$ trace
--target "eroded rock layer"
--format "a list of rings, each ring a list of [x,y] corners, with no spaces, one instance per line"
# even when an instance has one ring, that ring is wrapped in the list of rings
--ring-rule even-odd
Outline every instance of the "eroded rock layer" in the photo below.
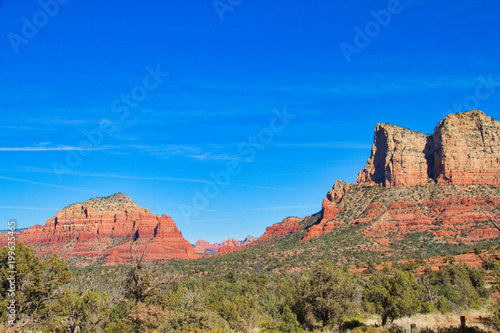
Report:
[[[365,167],[357,176],[357,183],[376,184],[386,187],[424,185],[430,181],[454,185],[474,185],[483,184],[496,185],[500,184],[500,122],[477,110],[450,114],[436,126],[433,135],[427,135],[397,126],[386,124],[376,124],[374,139],[371,155],[368,159]]]
[[[18,236],[18,240],[34,247],[39,255],[49,255],[55,253],[68,260],[76,266],[87,266],[93,264],[101,264],[124,263],[130,260],[130,245],[134,239],[141,246],[141,252],[146,248],[145,261],[177,259],[191,259],[196,257],[193,247],[185,240],[170,216],[164,215],[154,215],[147,209],[140,207],[128,197],[120,192],[108,197],[96,198],[80,203],[73,204],[58,211],[56,215],[46,221],[45,226],[37,225],[22,231]],[[0,240],[0,246],[7,241],[4,236]]]

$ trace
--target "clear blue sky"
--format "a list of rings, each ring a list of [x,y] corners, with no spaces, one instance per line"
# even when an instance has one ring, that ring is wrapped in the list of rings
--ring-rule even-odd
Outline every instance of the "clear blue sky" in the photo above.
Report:
[[[267,227],[289,215],[306,216],[319,211],[322,199],[338,178],[352,183],[369,155],[376,122],[387,122],[427,133],[450,111],[478,108],[500,119],[500,51],[499,34],[500,0],[453,1],[302,1],[220,0],[177,0],[107,1],[51,0],[43,9],[37,1],[4,0],[0,2],[0,219],[6,229],[8,219],[17,219],[20,228],[43,223],[66,205],[121,191],[154,213],[171,215],[186,238],[193,243],[198,239],[216,242],[231,237],[242,240],[247,234],[259,237]],[[232,170],[228,185],[214,185],[211,175]],[[277,111],[285,110],[295,118],[275,119]],[[207,201],[195,194],[208,192]],[[93,142],[84,142],[90,134]]]

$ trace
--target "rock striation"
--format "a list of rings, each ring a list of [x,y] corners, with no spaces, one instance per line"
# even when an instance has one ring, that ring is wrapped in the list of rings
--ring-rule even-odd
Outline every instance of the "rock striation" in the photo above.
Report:
[[[435,180],[439,183],[464,185],[479,184],[500,185],[500,122],[493,119],[480,111],[473,111],[450,114],[437,125],[433,133],[434,149],[434,168],[433,172]]]
[[[497,237],[499,233],[486,223],[489,219],[484,211],[490,209],[488,202],[500,203],[495,201],[499,190],[484,188],[473,188],[478,185],[500,186],[500,122],[477,110],[450,114],[436,126],[433,135],[427,135],[394,125],[386,124],[376,124],[373,146],[365,167],[357,176],[357,184],[347,184],[340,180],[336,182],[323,201],[320,221],[306,228],[300,241],[308,241],[329,232],[345,223],[370,225],[364,232],[366,236],[375,239],[379,238],[386,245],[412,232],[429,232],[437,238],[447,238],[458,237],[467,231],[468,237],[462,241],[466,243]],[[395,190],[382,192],[385,197],[366,203],[352,199],[366,197],[364,189],[371,187],[392,188]],[[357,218],[346,214],[346,210],[361,212]],[[401,203],[402,193],[411,198],[407,202]],[[441,197],[436,193],[446,193],[446,197]],[[415,186],[425,187],[420,189]]]
[[[358,174],[357,179],[358,183],[372,183],[387,187],[396,186],[406,186],[425,185],[429,177],[429,170],[432,170],[432,159],[434,151],[434,145],[431,137],[421,133],[397,126],[388,124],[377,124],[375,130],[374,141],[371,154],[364,169]]]
[[[357,183],[376,184],[384,187],[425,185],[430,181],[452,185],[474,185],[485,184],[496,185],[500,184],[500,122],[477,110],[450,114],[436,126],[433,135],[427,135],[397,126],[388,124],[376,124],[374,139],[371,155],[368,159],[365,168],[357,175]]]
[[[360,227],[359,232],[367,239],[390,252],[392,246],[419,237],[429,237],[438,242],[471,244],[498,238],[500,234],[490,221],[500,219],[500,137],[500,123],[482,112],[475,110],[447,115],[436,127],[432,135],[428,135],[390,124],[376,124],[373,146],[365,167],[357,176],[357,183],[348,184],[339,179],[324,198],[319,216],[309,223],[309,218],[288,218],[267,228],[264,234],[250,246],[243,247],[233,246],[219,248],[219,254],[242,250],[250,247],[271,245],[291,234],[299,233],[299,242],[307,242],[341,227]]]
[[[110,196],[91,199],[87,201],[70,205],[58,211],[56,215],[46,221],[45,226],[37,225],[23,231],[18,235],[18,239],[31,246],[41,255],[49,255],[55,253],[68,260],[73,264],[79,266],[86,266],[92,264],[102,264],[123,263],[130,260],[130,245],[133,239],[145,250],[145,261],[177,259],[190,259],[197,258],[194,249],[185,239],[170,216],[164,215],[154,215],[147,209],[140,207],[126,195],[122,193],[117,193]],[[0,238],[0,245],[6,241]]]

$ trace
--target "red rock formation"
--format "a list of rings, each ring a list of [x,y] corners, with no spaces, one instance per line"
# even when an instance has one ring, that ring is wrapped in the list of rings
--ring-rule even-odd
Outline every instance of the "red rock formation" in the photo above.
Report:
[[[18,235],[18,239],[29,245],[33,246],[39,255],[43,255],[55,253],[68,260],[74,265],[83,266],[99,263],[110,264],[114,262],[121,263],[130,260],[130,245],[133,238],[146,249],[145,260],[149,261],[175,259],[191,259],[196,257],[193,247],[185,240],[172,219],[166,215],[152,215],[149,210],[140,207],[128,197],[120,192],[111,196],[102,198],[95,198],[82,203],[73,204],[57,212],[56,216],[47,220],[45,226],[37,225],[23,231]],[[0,240],[0,246],[6,242],[3,236]]]
[[[295,232],[303,226],[302,221],[303,223],[304,219],[297,217],[287,217],[280,222],[266,228],[266,230],[263,235],[258,238],[252,245],[265,245],[270,244],[278,240],[283,238],[287,235],[291,233]]]
[[[195,244],[195,252],[201,254],[205,253],[206,254],[212,254],[216,253],[221,246],[222,245],[217,243],[211,244],[204,240],[198,240]]]
[[[479,184],[500,185],[500,122],[493,119],[480,111],[472,111],[450,114],[437,125],[433,134],[435,147],[434,160],[434,175],[438,183],[466,185],[473,184]]]
[[[372,183],[379,184],[386,187],[395,186],[406,186],[425,185],[428,180],[429,159],[433,152],[432,138],[421,133],[409,130],[401,127],[388,124],[376,124],[374,139],[371,155],[366,164],[365,169],[360,172],[357,177],[358,183]]]
[[[377,124],[375,130],[374,141],[371,154],[367,161],[365,168],[357,176],[357,183],[377,184],[387,187],[424,185],[433,180],[441,184],[471,185],[478,184],[500,185],[500,122],[486,115],[480,111],[475,110],[450,114],[437,125],[432,136],[429,136],[400,127],[387,124]]]
[[[195,245],[195,252],[200,254],[204,253],[205,254],[226,253],[238,251],[244,247],[249,246],[258,239],[249,235],[242,241],[238,241],[232,238],[227,239],[220,244],[216,243],[215,244],[211,244],[203,240],[197,241]]]
[[[217,253],[219,255],[244,250],[256,246],[268,245],[273,243],[278,240],[283,238],[287,235],[295,232],[303,226],[304,219],[296,217],[289,217],[282,220],[283,221],[266,228],[266,230],[263,235],[258,238],[248,236],[244,241],[240,242],[230,239],[222,243]]]
[[[308,228],[300,241],[303,242],[308,241],[331,231],[338,226],[342,225],[343,221],[333,221],[344,207],[341,203],[345,195],[350,188],[350,185],[341,180],[338,180],[327,194],[322,203],[321,218],[318,224],[313,225]]]
[[[221,246],[230,247],[238,247],[242,245],[242,242],[235,240],[237,239],[229,238],[221,243]]]
[[[498,231],[493,229],[491,225],[484,225],[489,218],[484,214],[487,198],[494,198],[496,194],[492,193],[492,197],[468,197],[473,189],[468,187],[480,184],[489,185],[500,185],[500,123],[479,111],[470,111],[449,115],[436,126],[433,136],[429,136],[400,127],[382,123],[376,126],[372,151],[365,168],[357,176],[358,185],[337,181],[323,201],[320,221],[308,228],[300,241],[307,241],[329,232],[345,223],[342,219],[346,204],[364,196],[362,189],[370,186],[379,185],[386,188],[424,186],[427,192],[420,194],[418,188],[413,189],[415,202],[401,202],[398,191],[386,192],[387,198],[363,207],[358,203],[349,204],[357,210],[362,210],[362,214],[347,222],[354,224],[371,224],[364,232],[365,236],[379,240],[381,244],[388,245],[392,242],[402,240],[404,235],[409,233],[430,231],[435,237],[455,242],[452,238],[456,238],[465,243],[470,243],[498,237]],[[431,193],[439,188],[435,183],[446,185],[462,185],[466,187],[444,189],[450,199],[432,197]]]

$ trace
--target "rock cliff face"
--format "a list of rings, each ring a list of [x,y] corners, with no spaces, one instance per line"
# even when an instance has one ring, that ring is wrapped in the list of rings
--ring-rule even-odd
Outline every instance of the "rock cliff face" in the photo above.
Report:
[[[434,176],[438,183],[467,185],[472,184],[479,184],[500,185],[500,123],[479,110],[459,113],[451,114],[440,122],[435,129],[433,136],[434,146]]]
[[[341,227],[360,227],[359,232],[367,239],[375,242],[387,251],[393,251],[392,245],[410,241],[419,237],[429,237],[436,241],[452,244],[464,243],[471,244],[500,237],[499,231],[492,226],[491,220],[500,220],[500,128],[499,122],[479,111],[474,110],[449,115],[436,126],[433,135],[427,135],[397,126],[386,124],[376,125],[372,150],[365,167],[357,176],[357,183],[347,184],[339,179],[324,198],[320,215],[314,223],[309,223],[307,218],[288,218],[266,229],[265,233],[251,246],[263,246],[271,244],[291,234],[299,233],[300,242],[307,242]],[[242,250],[248,247],[221,247],[218,254]]]
[[[365,169],[358,174],[357,179],[359,183],[372,183],[379,184],[386,187],[397,186],[406,186],[425,185],[429,177],[429,170],[432,170],[432,159],[434,146],[432,138],[418,132],[413,131],[397,126],[386,124],[377,124],[375,130],[374,141],[371,155],[367,162]]]
[[[475,110],[447,115],[437,126],[432,137],[400,127],[387,124],[376,124],[374,139],[371,155],[368,159],[365,168],[357,175],[357,183],[376,184],[386,187],[424,185],[431,181],[453,185],[472,185],[485,184],[496,185],[500,184],[500,122],[486,115],[480,111]]]
[[[436,126],[433,135],[427,135],[389,124],[380,124],[376,126],[372,150],[365,167],[357,176],[357,184],[348,184],[338,180],[323,201],[320,221],[305,230],[301,241],[307,241],[329,232],[345,223],[370,225],[364,232],[366,236],[376,239],[387,245],[396,240],[401,240],[406,233],[429,232],[437,238],[450,239],[467,233],[468,237],[462,241],[466,243],[498,237],[498,231],[493,229],[491,225],[486,223],[490,218],[483,212],[490,209],[490,203],[500,205],[498,188],[475,188],[476,185],[500,186],[500,123],[480,111],[474,110],[449,115]],[[384,188],[395,188],[390,191],[382,191],[385,198],[374,199],[371,203],[362,203],[362,200],[353,205],[353,198],[362,198],[366,191],[362,190],[373,186]],[[361,213],[357,218],[346,214],[346,204],[351,211],[357,211]],[[410,198],[407,202],[401,202],[401,193]],[[447,193],[444,198],[436,193]]]
[[[102,264],[123,263],[130,260],[130,244],[133,239],[146,248],[145,260],[149,261],[175,259],[191,259],[196,257],[193,247],[183,238],[182,233],[178,230],[174,221],[167,215],[152,215],[150,211],[139,206],[128,197],[120,192],[108,197],[97,198],[91,199],[83,203],[76,203],[58,211],[56,215],[46,221],[45,226],[37,225],[21,232],[18,239],[35,248],[38,254],[43,255],[55,253],[68,260],[74,265],[85,266],[92,264]],[[5,238],[0,238],[0,244],[5,242]]]

